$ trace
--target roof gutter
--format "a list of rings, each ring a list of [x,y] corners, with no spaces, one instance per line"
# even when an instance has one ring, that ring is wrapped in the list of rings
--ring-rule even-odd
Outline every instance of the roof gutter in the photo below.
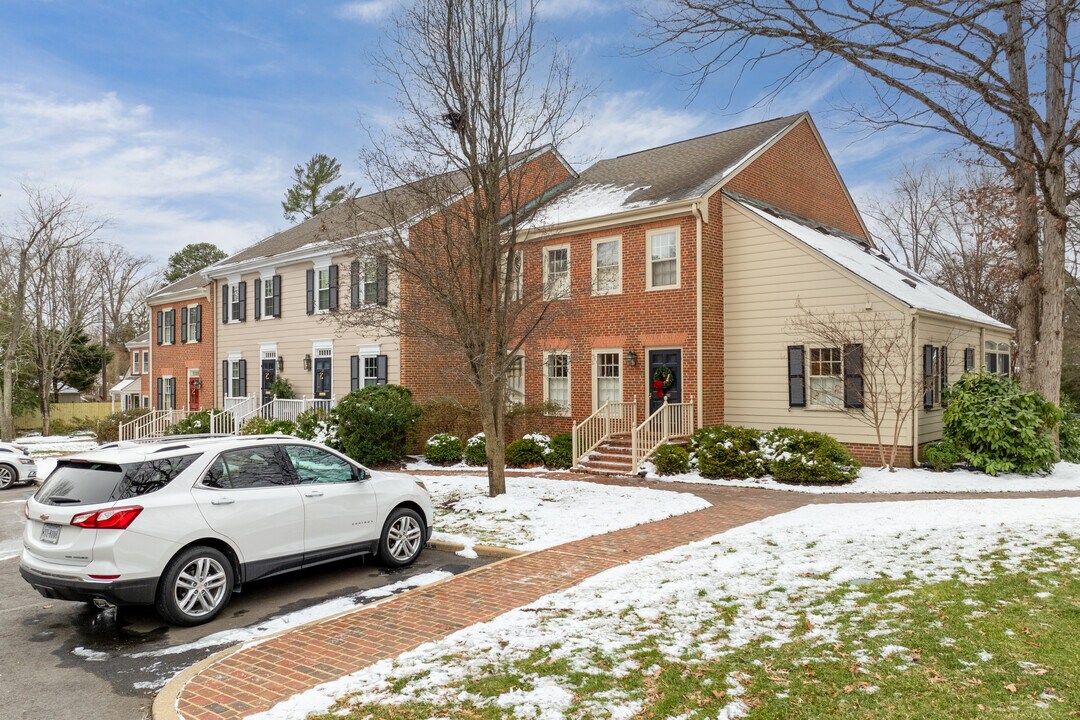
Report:
[[[694,207],[701,202],[700,196],[689,199],[643,207],[606,215],[544,226],[536,228],[529,228],[519,231],[519,239],[524,240],[531,240],[590,231],[604,228],[636,223],[695,213]]]

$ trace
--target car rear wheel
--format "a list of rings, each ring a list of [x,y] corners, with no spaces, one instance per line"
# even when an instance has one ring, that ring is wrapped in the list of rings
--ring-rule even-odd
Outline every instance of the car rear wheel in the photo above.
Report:
[[[0,490],[7,489],[13,485],[17,476],[15,470],[11,467],[7,465],[0,465]]]
[[[184,551],[175,557],[166,568],[159,586],[156,607],[160,615],[167,621],[180,626],[191,626],[208,622],[217,616],[227,604],[233,591],[234,575],[232,565],[222,552],[210,547],[198,546]]]
[[[387,519],[379,542],[378,557],[382,564],[392,567],[402,567],[412,564],[423,550],[424,534],[423,521],[418,513],[409,508],[401,507],[394,510]]]

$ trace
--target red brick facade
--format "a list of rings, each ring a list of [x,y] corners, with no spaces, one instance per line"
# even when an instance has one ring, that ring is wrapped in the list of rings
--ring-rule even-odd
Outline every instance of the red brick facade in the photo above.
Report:
[[[873,444],[843,443],[853,455],[865,467],[878,467],[882,466],[880,452],[878,446]],[[912,446],[898,446],[895,466],[909,468],[914,466]],[[890,452],[892,448],[886,447],[886,454]],[[922,446],[920,446],[920,454]]]
[[[151,372],[148,391],[153,409],[205,410],[214,407],[216,382],[214,355],[214,336],[215,320],[213,294],[208,287],[206,291],[211,297],[200,296],[196,298],[151,304],[151,328],[150,332]],[[185,332],[181,322],[186,308],[189,317],[195,307],[201,312],[201,326],[196,338],[190,337],[195,332]],[[162,407],[168,403],[163,401],[169,394],[164,383],[171,378],[175,387],[175,399],[171,407]],[[170,342],[170,322],[162,323],[162,318],[169,318],[168,311],[172,311],[175,322],[175,334]]]

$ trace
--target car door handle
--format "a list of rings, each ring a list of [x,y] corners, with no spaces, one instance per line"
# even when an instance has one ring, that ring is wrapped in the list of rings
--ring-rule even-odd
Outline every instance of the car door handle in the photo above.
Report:
[[[319,497],[323,496],[323,491],[314,490],[304,493],[306,497]]]
[[[211,504],[216,505],[223,505],[234,504],[234,499],[227,497],[219,497],[211,500]]]

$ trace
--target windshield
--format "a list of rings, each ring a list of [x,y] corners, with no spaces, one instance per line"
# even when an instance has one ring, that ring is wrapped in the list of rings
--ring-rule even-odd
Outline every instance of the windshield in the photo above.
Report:
[[[53,505],[84,505],[108,503],[148,494],[163,488],[187,468],[199,455],[193,454],[120,465],[87,461],[60,461],[35,497],[40,502]]]

